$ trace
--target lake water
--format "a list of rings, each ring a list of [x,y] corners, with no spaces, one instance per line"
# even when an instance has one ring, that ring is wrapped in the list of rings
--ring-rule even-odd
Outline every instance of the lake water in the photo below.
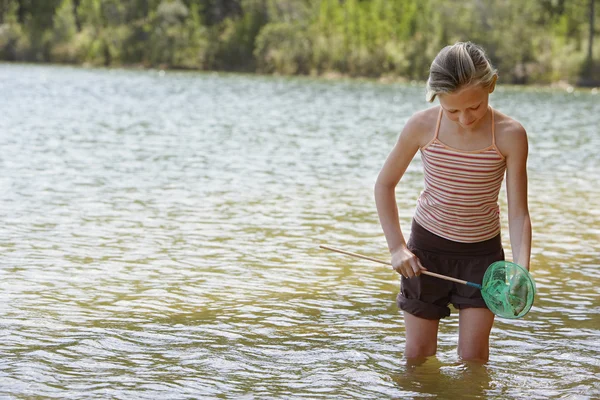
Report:
[[[404,325],[394,301],[399,288],[398,275],[385,266],[318,249],[323,243],[380,258],[389,257],[374,205],[372,184],[408,116],[426,106],[423,85],[173,72],[88,69],[65,67],[0,64],[0,394],[3,398],[142,399],[233,398],[239,399],[282,398],[599,399],[600,387],[600,94],[584,91],[500,87],[492,97],[492,106],[520,120],[529,132],[530,208],[534,230],[532,273],[539,287],[535,305],[525,319],[497,320],[491,334],[491,359],[485,366],[463,363],[456,355],[458,313],[441,322],[438,355],[419,366],[408,365],[403,357]],[[422,180],[419,159],[413,161],[397,194],[402,224],[407,233]],[[502,194],[503,242],[510,258],[504,188]]]

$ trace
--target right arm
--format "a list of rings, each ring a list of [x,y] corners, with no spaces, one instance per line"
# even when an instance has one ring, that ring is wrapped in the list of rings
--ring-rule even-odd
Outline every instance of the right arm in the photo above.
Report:
[[[420,269],[423,269],[418,259],[407,248],[406,241],[401,230],[395,193],[395,189],[418,150],[422,140],[420,119],[421,113],[410,118],[400,135],[396,144],[386,160],[384,165],[379,174],[374,188],[375,200],[380,222],[383,229],[392,258],[392,268],[402,275],[409,278],[420,274]]]

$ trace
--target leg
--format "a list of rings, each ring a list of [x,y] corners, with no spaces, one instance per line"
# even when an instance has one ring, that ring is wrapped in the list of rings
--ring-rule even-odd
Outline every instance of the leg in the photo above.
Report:
[[[489,338],[494,319],[494,315],[488,308],[464,308],[459,311],[459,333],[458,354],[462,359],[470,361],[486,362],[489,358]]]
[[[439,320],[433,320],[421,318],[413,315],[405,311],[404,315],[406,334],[405,357],[408,359],[423,359],[423,358],[435,355],[437,348],[437,337]]]

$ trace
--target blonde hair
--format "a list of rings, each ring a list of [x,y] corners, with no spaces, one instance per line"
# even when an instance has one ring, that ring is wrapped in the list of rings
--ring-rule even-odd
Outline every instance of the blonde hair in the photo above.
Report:
[[[491,86],[497,77],[497,71],[492,65],[483,48],[471,42],[457,42],[456,44],[444,47],[438,54],[431,64],[429,77],[427,83],[427,89],[426,100],[431,103],[438,94],[451,93],[466,86],[474,84],[480,84],[484,86]]]

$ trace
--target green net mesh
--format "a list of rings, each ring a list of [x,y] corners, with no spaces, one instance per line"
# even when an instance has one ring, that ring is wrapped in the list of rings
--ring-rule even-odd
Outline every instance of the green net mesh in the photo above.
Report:
[[[498,261],[489,266],[484,276],[482,284],[482,295],[487,305],[492,312],[497,315],[504,318],[519,318],[528,313],[533,304],[536,290],[534,281],[527,270],[520,266],[511,262],[505,261]]]

